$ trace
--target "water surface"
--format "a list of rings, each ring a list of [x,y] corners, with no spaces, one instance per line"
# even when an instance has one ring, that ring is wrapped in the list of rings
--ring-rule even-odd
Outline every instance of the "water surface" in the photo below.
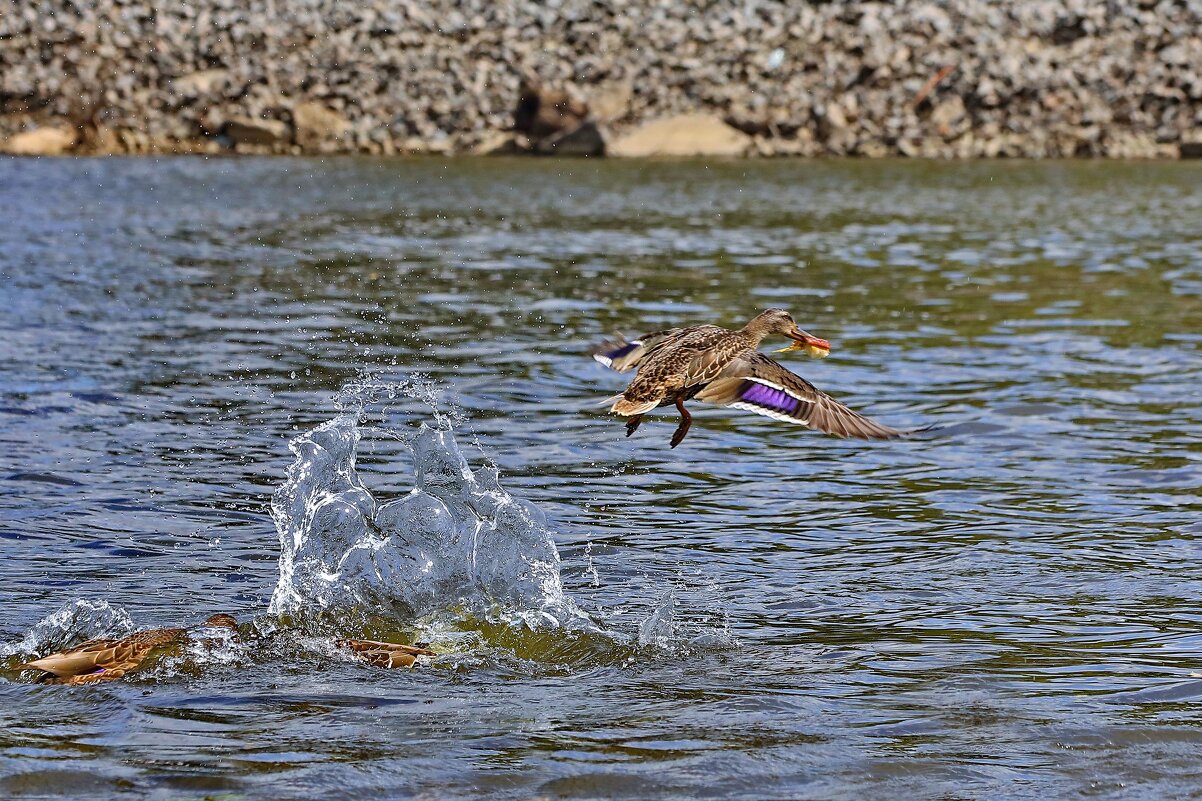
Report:
[[[421,670],[377,672],[300,642],[214,660],[163,665],[130,682],[79,689],[28,685],[10,671],[0,681],[0,795],[5,797],[270,798],[1179,798],[1202,792],[1202,504],[1202,330],[1202,164],[746,162],[722,164],[505,161],[109,159],[0,161],[0,589],[3,654],[51,644],[52,612],[82,633],[191,622],[222,610],[268,625],[280,549],[269,505],[293,461],[289,442],[336,418],[338,389],[369,371],[386,381],[424,373],[438,386],[460,448],[479,471],[495,463],[505,490],[543,512],[559,552],[563,597],[585,617],[532,622],[524,596],[509,611],[444,604],[395,625],[455,649]],[[689,439],[671,451],[672,415],[649,421],[630,439],[593,404],[625,381],[581,355],[598,338],[694,322],[739,325],[765,306],[783,306],[835,348],[827,361],[789,361],[812,382],[889,425],[942,425],[937,435],[889,444],[839,441],[741,412],[701,407]],[[358,445],[359,477],[377,498],[400,497],[413,486],[412,459],[390,437],[367,434]],[[399,431],[434,418],[422,404],[398,404],[391,419]]]

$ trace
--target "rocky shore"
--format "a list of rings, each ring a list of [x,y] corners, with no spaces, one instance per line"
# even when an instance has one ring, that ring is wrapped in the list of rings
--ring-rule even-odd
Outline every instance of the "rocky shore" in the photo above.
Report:
[[[765,0],[557,2],[474,0],[253,0],[0,0],[0,149],[26,153],[221,152],[431,154],[531,152],[627,155],[1026,157],[1172,157],[1202,153],[1202,5],[1198,0],[971,0],[815,3]]]

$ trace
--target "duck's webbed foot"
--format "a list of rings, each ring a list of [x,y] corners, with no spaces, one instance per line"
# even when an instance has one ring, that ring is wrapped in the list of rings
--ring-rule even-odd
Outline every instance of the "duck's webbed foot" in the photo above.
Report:
[[[670,442],[670,447],[675,448],[686,437],[691,425],[692,417],[683,404],[683,398],[679,397],[674,401],[677,408],[681,415],[681,421],[673,435]]]
[[[643,414],[636,414],[629,418],[626,423],[626,437],[630,437],[637,429],[641,423],[643,418]]]

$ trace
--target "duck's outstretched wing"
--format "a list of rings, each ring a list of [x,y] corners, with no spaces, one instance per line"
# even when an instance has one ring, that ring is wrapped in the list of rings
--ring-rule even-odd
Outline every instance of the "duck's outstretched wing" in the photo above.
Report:
[[[640,362],[656,349],[666,343],[674,340],[690,329],[676,328],[646,334],[630,341],[619,335],[615,339],[602,342],[590,351],[590,355],[598,362],[619,372],[626,372],[637,367]]]
[[[754,352],[733,360],[719,376],[694,397],[701,401],[751,411],[774,419],[797,424],[840,437],[854,437],[866,439],[891,439],[905,436],[914,432],[895,429],[872,421],[832,398],[762,353]]]

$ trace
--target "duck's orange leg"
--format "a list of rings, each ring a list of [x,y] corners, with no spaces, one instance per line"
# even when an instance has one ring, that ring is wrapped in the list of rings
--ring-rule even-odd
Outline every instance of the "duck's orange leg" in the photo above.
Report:
[[[681,415],[681,421],[673,435],[670,444],[670,448],[675,448],[684,439],[688,432],[691,425],[692,417],[685,407],[683,396],[678,396],[675,401],[675,405]]]

